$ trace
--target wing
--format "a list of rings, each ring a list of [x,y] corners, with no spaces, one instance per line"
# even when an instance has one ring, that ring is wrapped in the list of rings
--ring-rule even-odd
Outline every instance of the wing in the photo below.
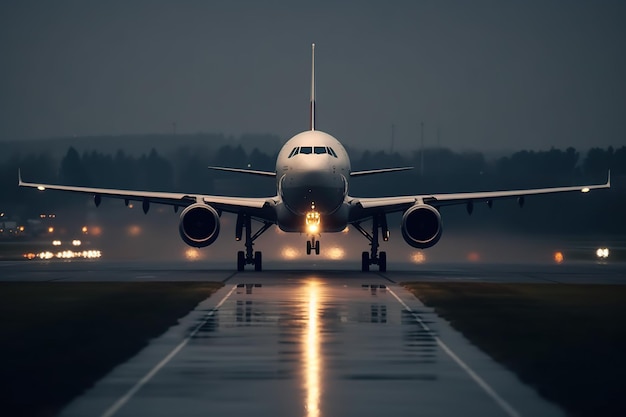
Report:
[[[245,174],[249,174],[253,175],[269,177],[276,177],[276,173],[274,172],[254,170],[223,167],[210,166],[207,168],[214,170],[233,172]]]
[[[260,219],[275,222],[275,216],[273,207],[280,201],[280,197],[254,198],[219,196],[210,195],[144,191],[73,186],[25,182],[21,177],[21,172],[18,171],[18,186],[23,187],[35,188],[41,191],[48,190],[57,190],[94,195],[98,205],[101,197],[107,197],[121,199],[128,201],[138,201],[170,205],[176,207],[184,207],[197,202],[209,204],[218,210],[234,213],[245,212]]]
[[[610,188],[610,170],[608,174],[607,182],[603,184],[585,185],[561,187],[484,192],[452,193],[390,197],[370,198],[349,198],[348,202],[353,209],[354,214],[351,219],[352,222],[369,216],[374,212],[383,212],[388,213],[402,211],[414,204],[419,203],[424,203],[439,207],[447,205],[466,204],[481,201],[492,201],[497,199],[516,198],[522,198],[526,196],[572,192],[579,192],[586,193],[592,190]]]
[[[402,171],[411,170],[414,168],[412,167],[399,167],[397,168],[391,168],[379,169],[362,171],[358,171],[350,172],[350,176],[353,177],[369,175],[384,173],[395,172]]]

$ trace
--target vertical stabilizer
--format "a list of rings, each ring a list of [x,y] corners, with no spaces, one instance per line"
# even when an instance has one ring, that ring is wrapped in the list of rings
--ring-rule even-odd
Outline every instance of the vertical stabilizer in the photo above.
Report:
[[[315,44],[312,44],[312,65],[311,80],[311,84],[310,119],[310,130],[315,130],[315,119],[316,121],[315,114],[316,110],[315,99]]]

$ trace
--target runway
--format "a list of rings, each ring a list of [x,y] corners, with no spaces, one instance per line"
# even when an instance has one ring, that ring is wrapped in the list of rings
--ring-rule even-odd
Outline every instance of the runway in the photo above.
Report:
[[[379,274],[330,269],[292,271],[276,269],[259,273],[204,269],[201,265],[92,262],[36,264],[16,263],[0,265],[3,281],[127,281],[196,280],[223,281],[226,285],[129,361],[120,365],[62,411],[61,416],[206,415],[378,416],[382,414],[440,416],[467,415],[496,416],[564,416],[558,406],[546,401],[509,371],[476,348],[448,324],[397,283],[404,281],[435,280],[509,282],[573,283],[592,282],[611,284],[626,282],[622,264],[546,265],[513,266],[507,265],[430,265],[423,268]]]
[[[102,281],[121,282],[182,281],[205,281],[222,282],[234,277],[233,282],[248,276],[253,272],[235,273],[234,262],[222,262],[126,261],[118,262],[97,260],[91,261],[16,261],[0,262],[0,282],[97,282]],[[545,263],[466,263],[431,263],[420,265],[405,263],[396,263],[384,275],[373,271],[364,275],[381,277],[393,282],[414,282],[425,281],[450,282],[541,283],[626,285],[626,262],[569,262],[565,264]],[[271,279],[283,284],[284,277],[307,276],[317,271],[341,274],[345,277],[361,276],[358,262],[282,262],[269,260],[265,264],[265,270],[262,275],[264,282]]]

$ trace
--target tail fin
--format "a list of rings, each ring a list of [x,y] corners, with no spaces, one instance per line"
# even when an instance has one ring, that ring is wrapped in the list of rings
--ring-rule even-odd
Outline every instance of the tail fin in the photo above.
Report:
[[[315,101],[315,45],[313,42],[312,47],[312,61],[311,84],[311,90],[310,113],[310,130],[315,131],[315,114],[316,110]]]

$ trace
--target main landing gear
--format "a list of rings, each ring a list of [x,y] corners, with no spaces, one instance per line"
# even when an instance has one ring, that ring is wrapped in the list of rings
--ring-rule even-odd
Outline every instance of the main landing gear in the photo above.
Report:
[[[236,229],[236,240],[240,241],[243,234],[243,229],[245,229],[245,252],[240,250],[237,254],[237,271],[244,271],[245,265],[249,264],[254,265],[255,271],[262,271],[262,252],[259,251],[253,252],[253,242],[272,226],[273,223],[269,222],[264,222],[260,229],[252,236],[251,221],[251,217],[247,214],[240,214],[237,216]]]
[[[361,225],[361,222],[351,223],[358,231],[370,241],[371,250],[370,254],[366,251],[362,252],[362,271],[365,272],[369,271],[370,265],[377,264],[380,272],[386,272],[387,266],[387,258],[385,250],[378,253],[379,241],[378,229],[381,229],[383,241],[388,241],[389,237],[389,231],[385,214],[379,214],[372,217],[372,234],[368,233]]]

